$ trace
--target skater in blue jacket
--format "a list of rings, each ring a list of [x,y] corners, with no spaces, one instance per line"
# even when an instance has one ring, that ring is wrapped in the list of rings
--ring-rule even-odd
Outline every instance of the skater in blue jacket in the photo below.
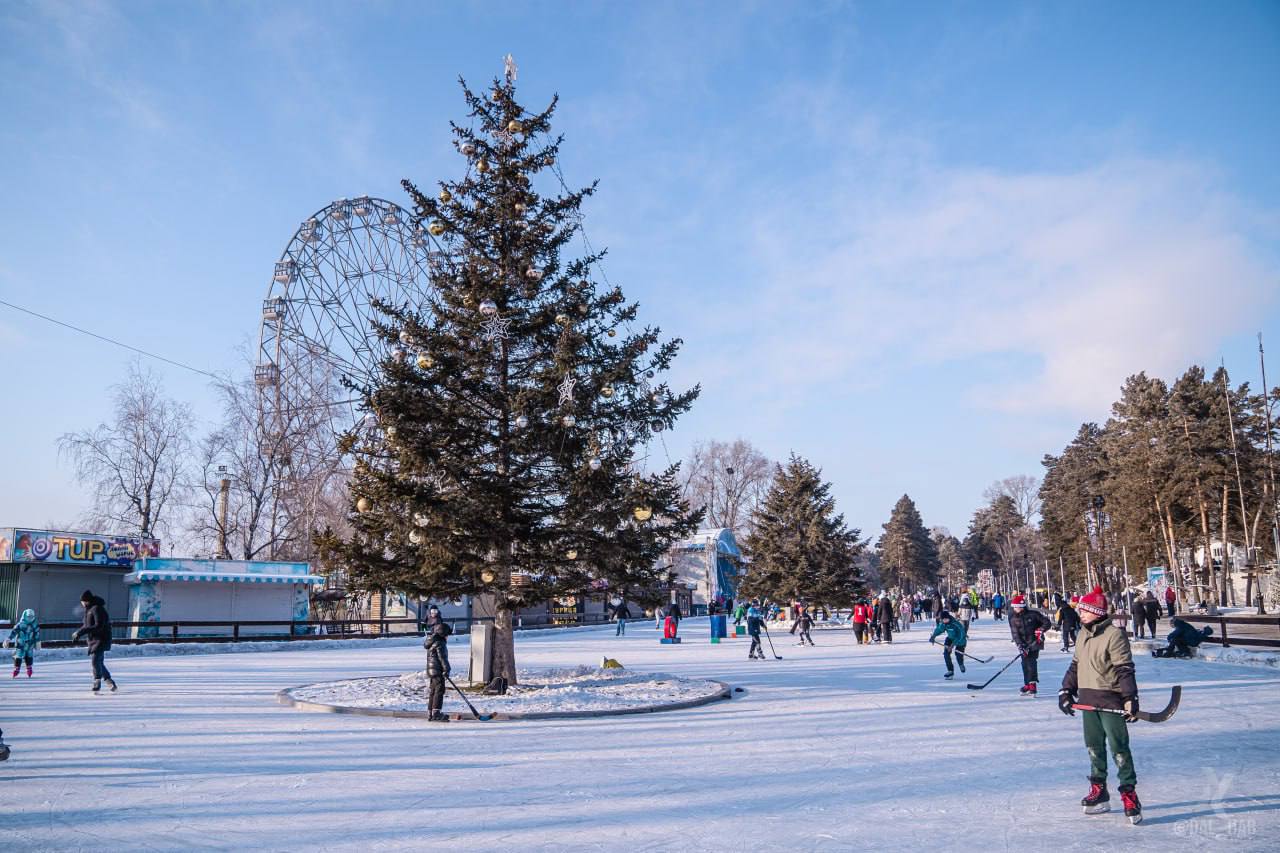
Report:
[[[940,634],[946,634],[943,653],[947,671],[943,677],[950,680],[954,675],[954,668],[952,660],[952,654],[953,648],[957,653],[956,660],[962,673],[966,671],[964,663],[964,654],[967,643],[967,635],[965,626],[948,612],[944,610],[940,616],[939,622],[929,639],[931,644],[936,642],[936,637]]]

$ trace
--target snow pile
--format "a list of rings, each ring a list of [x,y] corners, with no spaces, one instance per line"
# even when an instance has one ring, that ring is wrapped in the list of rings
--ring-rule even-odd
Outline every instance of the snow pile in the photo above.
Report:
[[[663,673],[645,673],[588,666],[519,671],[519,685],[513,686],[502,697],[476,694],[468,696],[481,712],[513,716],[556,713],[589,713],[633,711],[663,705],[680,704],[719,695],[725,688],[717,681],[683,678]],[[428,681],[425,671],[417,671],[398,676],[367,678],[316,684],[289,690],[288,694],[297,701],[345,707],[426,713]],[[447,689],[443,709],[445,713],[470,713],[455,691]]]
[[[305,649],[339,649],[361,644],[383,648],[399,646],[422,646],[423,635],[409,634],[355,639],[256,641],[208,643],[176,643],[114,644],[108,653],[108,659],[131,657],[148,657],[244,653],[251,652],[297,651]],[[40,649],[36,654],[36,660],[43,661],[78,660],[87,657],[87,647],[83,643],[74,646]]]

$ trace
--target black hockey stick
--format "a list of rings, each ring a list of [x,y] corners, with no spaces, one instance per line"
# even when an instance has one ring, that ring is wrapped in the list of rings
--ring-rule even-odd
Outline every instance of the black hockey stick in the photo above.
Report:
[[[776,650],[772,643],[771,636],[767,628],[767,624],[762,624],[763,629],[764,627],[765,634],[770,646],[772,652],[775,659],[781,660],[783,658],[776,654]]]
[[[494,718],[494,714],[480,714],[463,692],[457,686],[447,674],[445,677],[449,683],[458,693],[475,718],[480,721],[489,721]]]
[[[1136,715],[1138,720],[1157,723],[1166,721],[1175,713],[1180,703],[1181,685],[1173,686],[1170,701],[1162,711],[1152,712],[1138,711]],[[1123,715],[1125,711],[1082,704],[1073,704],[1072,709],[1103,712]]]
[[[985,664],[989,663],[995,658],[991,657],[985,659],[956,650],[953,646],[953,653],[984,665]]]
[[[966,685],[968,689],[976,690],[980,690],[984,689],[988,686],[1014,663],[1020,660],[1023,656],[1022,652],[1018,652],[1020,653],[1016,656],[987,681],[980,685],[970,683]]]

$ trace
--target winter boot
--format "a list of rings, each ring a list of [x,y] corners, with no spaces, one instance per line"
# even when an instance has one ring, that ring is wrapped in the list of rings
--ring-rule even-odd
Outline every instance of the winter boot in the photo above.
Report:
[[[437,711],[428,718],[428,721],[433,722],[449,722],[449,717],[441,712]]]
[[[109,689],[113,693],[117,691],[117,686],[113,679],[107,678],[105,681]]]
[[[28,664],[26,668],[26,673],[28,678],[32,677],[33,673],[32,665]]]
[[[91,690],[92,692],[96,693],[100,692],[101,687],[101,683],[99,679],[94,679]]]
[[[1098,780],[1090,778],[1091,786],[1089,793],[1081,802],[1085,815],[1102,814],[1110,811],[1109,800],[1109,794],[1106,788],[1105,779]]]
[[[1142,822],[1141,805],[1133,785],[1122,785],[1119,789],[1124,807],[1125,814],[1129,819],[1131,824],[1136,825]]]

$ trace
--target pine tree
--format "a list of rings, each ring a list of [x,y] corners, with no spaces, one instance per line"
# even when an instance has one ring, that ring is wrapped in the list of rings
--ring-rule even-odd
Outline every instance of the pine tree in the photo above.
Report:
[[[661,583],[660,557],[670,544],[693,533],[701,516],[682,501],[676,466],[642,475],[638,450],[690,408],[699,389],[676,393],[658,379],[675,357],[680,340],[661,342],[657,328],[630,330],[639,306],[626,303],[620,289],[598,287],[600,252],[566,260],[568,244],[581,227],[581,205],[596,187],[563,192],[554,164],[563,138],[549,136],[556,100],[542,112],[529,113],[516,100],[513,68],[481,96],[462,84],[471,122],[453,126],[454,143],[469,167],[461,180],[442,183],[434,196],[405,180],[423,240],[435,239],[430,275],[435,292],[424,305],[381,304],[377,331],[386,354],[375,386],[364,390],[367,425],[349,435],[344,446],[357,456],[351,487],[354,535],[345,539],[327,533],[320,541],[331,567],[342,569],[355,587],[446,598],[470,595],[493,606],[496,630],[495,671],[516,683],[513,613],[525,605],[610,589],[632,592]]]
[[[860,531],[845,527],[843,515],[836,513],[830,485],[822,480],[821,471],[793,453],[786,467],[776,466],[773,479],[763,500],[753,516],[751,531],[744,543],[744,550],[752,562],[741,588],[744,595],[783,601],[799,599],[822,603],[832,607],[847,607],[866,590],[858,565],[866,543],[859,541]]]
[[[884,583],[909,589],[936,583],[941,564],[934,541],[926,528],[914,503],[905,493],[895,505],[890,519],[883,527],[884,532],[876,546],[881,556],[880,569]]]

